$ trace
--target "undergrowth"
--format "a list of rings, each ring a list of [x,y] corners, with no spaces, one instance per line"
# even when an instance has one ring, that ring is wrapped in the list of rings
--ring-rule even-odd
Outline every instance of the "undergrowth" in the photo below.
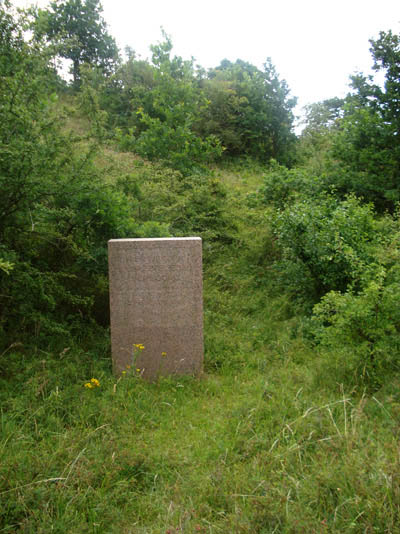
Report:
[[[245,176],[236,174],[228,198],[237,223],[237,237],[231,244],[214,244],[209,251],[205,239],[205,372],[201,378],[183,377],[147,383],[133,372],[118,380],[112,376],[107,336],[88,349],[71,345],[56,353],[12,347],[1,356],[0,533],[116,533],[120,534],[223,533],[271,534],[276,533],[400,533],[399,447],[400,391],[398,379],[392,378],[374,394],[336,377],[325,354],[302,338],[302,316],[294,317],[285,295],[272,294],[265,279],[269,272],[260,258],[274,254],[274,247],[263,224],[264,211],[246,204],[246,220],[242,210],[249,187],[256,181],[248,169]],[[232,170],[215,172],[228,184]],[[84,387],[94,377],[93,388]]]

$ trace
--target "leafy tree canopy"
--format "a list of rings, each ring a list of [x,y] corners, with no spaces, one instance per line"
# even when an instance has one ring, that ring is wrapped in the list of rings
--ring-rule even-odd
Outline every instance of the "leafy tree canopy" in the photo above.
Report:
[[[245,154],[266,160],[274,158],[281,162],[289,163],[290,157],[290,146],[294,144],[295,137],[292,131],[293,121],[292,110],[296,103],[296,99],[289,96],[290,92],[286,82],[280,79],[269,57],[262,71],[250,63],[240,60],[233,63],[225,59],[218,67],[209,71],[207,78],[203,83],[205,94],[210,101],[210,105],[201,122],[201,127],[204,131],[219,135],[228,152],[234,155]]]
[[[163,31],[164,41],[152,46],[152,63],[146,65],[131,58],[128,62],[128,66],[120,70],[119,91],[123,94],[128,92],[127,111],[130,115],[131,126],[127,133],[117,129],[117,135],[123,148],[129,149],[151,160],[159,159],[185,174],[189,173],[220,156],[222,152],[221,143],[215,135],[199,135],[195,126],[209,103],[198,86],[193,61],[185,61],[179,56],[172,56],[172,43],[169,36]],[[129,72],[130,80],[125,77]]]
[[[58,50],[61,57],[72,60],[72,72],[75,86],[79,84],[80,76],[80,66],[84,63],[88,63],[94,66],[100,67],[102,71],[109,74],[114,68],[118,60],[118,49],[114,38],[108,34],[106,23],[101,15],[102,11],[100,0],[55,0],[50,3],[50,10],[39,10],[35,26],[35,31],[38,36],[46,35],[47,39],[59,44]]]
[[[374,69],[378,72],[383,72],[385,76],[384,86],[375,83],[373,77],[358,74],[351,77],[352,92],[345,100],[342,111],[343,117],[339,123],[339,128],[334,132],[330,159],[327,174],[329,183],[335,187],[338,193],[345,194],[353,192],[367,201],[372,201],[379,211],[393,211],[396,203],[400,200],[400,50],[399,37],[389,32],[380,32],[379,39],[371,41],[371,51],[374,62]]]
[[[77,137],[66,131],[57,96],[54,72],[49,66],[52,53],[35,40],[29,41],[24,34],[25,20],[18,20],[8,2],[0,6],[0,208],[0,345],[18,333],[34,337],[72,333],[74,324],[92,320],[95,301],[101,293],[98,289],[107,267],[105,241],[116,235],[136,234],[129,201],[111,185],[107,185],[92,163],[94,144],[86,142],[84,148]],[[103,295],[107,295],[104,284]]]

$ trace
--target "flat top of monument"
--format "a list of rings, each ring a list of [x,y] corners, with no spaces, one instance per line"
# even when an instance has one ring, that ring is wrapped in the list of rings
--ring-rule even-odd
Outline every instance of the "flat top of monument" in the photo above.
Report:
[[[165,238],[132,238],[112,239],[108,241],[111,242],[147,242],[168,241],[186,241],[190,240],[192,241],[194,240],[201,241],[201,237],[167,237]]]

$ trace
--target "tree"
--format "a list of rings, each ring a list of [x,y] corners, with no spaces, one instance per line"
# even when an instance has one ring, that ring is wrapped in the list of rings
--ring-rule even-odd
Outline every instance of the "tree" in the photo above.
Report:
[[[92,163],[93,144],[87,142],[83,148],[80,139],[65,129],[61,107],[57,100],[54,71],[50,67],[51,53],[36,40],[29,41],[23,30],[28,21],[16,18],[9,3],[0,4],[0,225],[0,347],[17,339],[32,340],[40,336],[55,338],[59,335],[65,336],[93,320],[95,305],[106,293],[107,254],[106,245],[107,239],[120,235],[135,235],[131,202],[111,184],[107,184]],[[102,321],[107,322],[105,308],[102,304]]]
[[[380,32],[379,39],[371,41],[371,51],[374,61],[374,68],[377,72],[382,71],[385,75],[384,88],[374,82],[373,77],[360,74],[351,77],[351,84],[353,91],[346,99],[344,107],[344,114],[333,142],[331,165],[328,173],[330,182],[334,185],[339,193],[346,194],[351,191],[368,201],[372,201],[379,211],[393,211],[400,197],[400,38],[390,32]]]
[[[206,96],[210,101],[210,105],[203,115],[199,128],[206,133],[218,135],[229,153],[233,155],[245,154],[266,160],[274,158],[283,163],[290,163],[290,154],[295,138],[292,131],[293,119],[292,109],[297,99],[289,97],[289,88],[284,80],[280,80],[271,60],[267,58],[263,72],[253,65],[239,59],[234,63],[224,59],[218,67],[209,71],[207,79],[202,83]]]
[[[151,160],[162,160],[170,166],[186,174],[219,157],[222,152],[221,144],[215,135],[199,135],[195,128],[196,123],[209,103],[196,83],[193,61],[185,61],[179,56],[171,56],[172,46],[171,39],[163,32],[164,41],[152,46],[152,62],[150,70],[140,62],[136,62],[136,68],[129,68],[131,78],[130,101],[135,119],[131,120],[132,125],[127,134],[121,130],[117,132],[122,147],[133,151]]]
[[[37,36],[45,35],[49,40],[59,44],[58,50],[61,57],[71,60],[74,85],[79,85],[81,64],[85,62],[98,67],[105,73],[111,73],[118,60],[118,50],[115,40],[107,31],[107,26],[101,15],[102,11],[100,0],[55,0],[50,3],[50,10],[39,10],[35,26]]]
[[[343,116],[344,110],[343,108],[345,100],[341,98],[334,97],[329,99],[311,104],[304,107],[305,116],[303,123],[305,126],[298,141],[297,148],[297,163],[305,165],[308,170],[319,175],[323,173],[325,168],[327,155],[332,146],[334,135],[340,127],[340,120]]]
[[[340,119],[343,115],[343,111],[344,99],[336,97],[319,102],[318,102],[305,106],[305,129],[303,133],[321,133],[337,126],[339,117]]]

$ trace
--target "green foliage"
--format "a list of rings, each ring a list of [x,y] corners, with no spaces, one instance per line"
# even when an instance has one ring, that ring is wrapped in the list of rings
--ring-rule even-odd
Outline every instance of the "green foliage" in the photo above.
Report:
[[[343,199],[351,192],[366,202],[372,202],[379,213],[389,212],[393,213],[400,198],[400,148],[398,132],[400,127],[399,102],[400,88],[399,78],[400,52],[399,37],[389,31],[380,33],[379,39],[371,41],[371,50],[375,70],[384,77],[384,87],[375,82],[373,77],[360,74],[351,76],[351,93],[343,100],[336,98],[308,106],[306,113],[306,127],[301,136],[297,149],[298,161],[313,173],[319,174],[326,190],[334,189],[336,194]]]
[[[2,87],[0,98],[2,118],[0,125],[0,189],[0,230],[2,269],[0,273],[0,328],[3,333],[2,344],[21,336],[39,341],[39,337],[52,334],[55,341],[59,335],[67,336],[77,332],[82,322],[90,323],[95,316],[102,324],[107,324],[107,312],[101,309],[107,288],[103,281],[107,271],[106,240],[116,236],[135,235],[135,225],[128,199],[112,185],[106,185],[101,175],[93,166],[93,146],[79,144],[79,139],[62,130],[62,118],[54,89],[54,76],[48,66],[49,54],[38,43],[25,41],[21,22],[13,16],[11,9],[7,6],[0,8],[0,22],[2,29],[0,36],[0,72]]]
[[[340,120],[343,115],[344,99],[333,98],[327,100],[309,105],[304,108],[305,113],[304,124],[305,126],[298,140],[296,148],[296,159],[297,163],[307,168],[311,173],[321,175],[326,171],[327,160],[333,143],[334,135],[340,127]]]
[[[396,202],[400,199],[398,187],[398,164],[400,153],[398,155],[397,140],[391,125],[385,124],[385,122],[377,111],[363,107],[359,108],[350,103],[348,107],[348,113],[342,121],[342,129],[335,138],[332,152],[335,159],[330,165],[327,180],[334,185],[340,195],[352,191],[367,201],[372,202],[381,213],[387,210],[393,211]]]
[[[311,175],[309,170],[297,167],[290,169],[277,163],[276,161],[272,160],[268,171],[263,174],[263,183],[258,192],[257,198],[263,203],[268,205],[272,205],[277,208],[282,208],[288,203],[293,202],[297,197],[308,198],[318,197],[322,190],[322,183],[319,177]]]
[[[80,68],[83,63],[87,63],[93,66],[98,66],[103,72],[108,73],[112,72],[118,60],[118,50],[114,38],[108,34],[106,24],[101,15],[102,11],[100,0],[55,0],[50,3],[50,9],[38,11],[34,29],[38,37],[46,36],[48,40],[58,45],[58,54],[62,57],[72,61],[72,73],[75,86],[80,84]]]
[[[280,79],[269,57],[262,71],[250,64],[241,60],[232,63],[227,60],[222,61],[219,67],[210,70],[206,79],[202,84],[210,104],[201,117],[199,127],[204,134],[216,134],[220,139],[230,155],[246,154],[267,161],[272,157],[284,164],[292,163],[292,150],[295,137],[292,131],[293,119],[292,109],[296,102],[296,98],[289,98],[290,91],[285,81]]]
[[[315,306],[313,321],[318,340],[323,348],[328,349],[327,357],[331,358],[336,366],[343,369],[349,375],[345,380],[351,383],[363,383],[372,388],[378,388],[383,384],[389,373],[398,372],[400,368],[400,333],[399,329],[400,319],[398,303],[400,296],[400,280],[397,274],[393,280],[393,273],[386,273],[382,267],[376,274],[376,279],[368,282],[360,293],[356,294],[350,291],[344,293],[330,292]]]
[[[398,303],[400,296],[400,278],[399,261],[400,257],[399,236],[399,219],[388,216],[378,222],[377,231],[381,236],[375,247],[373,260],[365,265],[360,275],[360,288],[357,292],[350,288],[344,292],[331,291],[315,306],[313,320],[316,337],[336,365],[346,370],[354,383],[362,382],[369,387],[377,388],[383,384],[388,374],[399,370],[400,362],[400,339]]]
[[[230,242],[234,239],[236,227],[235,222],[229,211],[227,193],[223,185],[210,174],[202,174],[187,176],[183,176],[180,172],[157,165],[148,165],[139,164],[130,174],[119,178],[116,185],[122,189],[132,203],[136,220],[138,224],[152,221],[162,225],[168,223],[168,228],[172,235],[182,236],[199,235],[210,245],[214,241]]]
[[[281,210],[276,211],[272,216],[273,231],[282,253],[282,258],[276,267],[281,274],[282,282],[291,294],[308,302],[315,303],[326,293],[331,290],[344,291],[350,288],[358,290],[363,270],[374,260],[375,248],[381,237],[377,231],[378,225],[371,205],[363,205],[353,196],[341,202],[329,194],[314,199],[299,199]]]
[[[57,98],[53,91],[52,81],[47,66],[48,59],[40,49],[28,45],[24,40],[21,28],[5,5],[7,9],[1,8],[0,13],[1,32],[0,37],[0,66],[2,89],[0,96],[0,103],[2,111],[2,120],[0,124],[1,151],[0,170],[0,182],[2,193],[0,200],[0,234],[4,235],[6,219],[16,225],[20,222],[19,209],[27,210],[37,201],[43,198],[47,193],[47,187],[42,181],[43,168],[47,168],[47,174],[53,176],[58,173],[59,161],[55,156],[61,143],[59,138],[52,139],[51,132],[54,128],[55,117],[50,112]],[[7,226],[11,226],[9,221]]]
[[[65,128],[60,103],[53,91],[54,75],[48,65],[52,53],[35,41],[25,42],[20,24],[8,10],[2,10],[3,39],[0,43],[5,56],[10,58],[1,63],[3,90],[0,96],[0,104],[4,111],[0,129],[2,148],[0,163],[0,183],[2,191],[0,202],[1,267],[0,272],[0,325],[4,344],[20,339],[43,343],[77,335],[82,331],[82,323],[108,325],[107,265],[107,240],[116,237],[159,237],[173,235],[200,235],[208,241],[232,241],[235,227],[226,207],[226,191],[210,173],[184,177],[180,172],[139,162],[125,178],[120,176],[113,182],[106,179],[94,164],[98,144],[106,138],[106,113],[101,108],[96,84],[102,83],[97,69],[81,69],[81,90],[75,100],[92,124],[84,138],[77,137]],[[167,64],[163,72],[180,80],[188,66],[170,60],[166,48],[166,60],[159,49],[157,64]],[[193,165],[194,149],[198,150],[197,160],[205,160],[210,154],[194,139],[184,158],[175,159],[187,170],[188,160]],[[185,110],[181,115],[182,122],[186,120]]]
[[[323,132],[329,130],[338,126],[338,122],[343,114],[344,99],[336,97],[305,106],[305,129],[301,134],[314,134]]]
[[[107,296],[107,285],[104,281],[107,273],[107,256],[106,243],[109,238],[138,235],[127,200],[113,188],[105,186],[81,167],[79,181],[71,186],[58,184],[57,190],[52,183],[47,182],[47,187],[53,185],[52,195],[43,202],[37,202],[28,213],[18,210],[21,221],[18,225],[6,226],[3,237],[8,257],[14,268],[9,275],[0,275],[1,300],[2,304],[0,323],[12,342],[17,336],[32,334],[36,337],[35,342],[39,343],[38,335],[46,337],[52,334],[54,342],[61,333],[64,338],[78,333],[82,323],[90,323],[94,318],[106,326],[108,322],[108,313],[103,301]]]
[[[13,268],[13,264],[12,263],[0,258],[0,269],[8,275]]]
[[[304,322],[304,333],[311,334],[327,361],[326,373],[333,373],[348,384],[362,384],[366,387],[376,389],[382,385],[389,373],[400,369],[400,352],[399,317],[397,306],[400,295],[398,260],[400,256],[398,244],[399,240],[398,218],[389,216],[378,218],[372,204],[366,204],[352,195],[341,201],[335,194],[322,193],[325,186],[322,180],[311,178],[304,169],[288,170],[275,165],[265,177],[263,186],[258,194],[263,202],[275,206],[269,218],[275,240],[274,247],[280,251],[280,257],[271,256],[272,247],[269,243],[270,257],[262,260],[269,263],[280,291],[290,295],[297,306],[297,313],[302,312],[312,317]],[[270,283],[275,279],[269,275]]]
[[[222,147],[217,137],[209,136],[204,140],[195,134],[190,127],[191,120],[188,116],[180,124],[180,112],[176,115],[176,108],[166,116],[166,120],[162,121],[158,118],[153,118],[143,112],[139,111],[141,125],[146,128],[133,143],[134,151],[146,158],[152,160],[162,160],[169,166],[186,174],[190,173],[201,165],[210,163],[222,154]]]
[[[216,78],[207,78],[200,81],[201,86],[208,101],[208,106],[204,109],[195,126],[197,131],[202,135],[216,135],[221,142],[225,150],[226,155],[232,155],[243,154],[243,135],[239,127],[242,110],[248,103],[247,99],[238,95],[231,81],[222,79]]]
[[[128,59],[117,67],[116,72],[105,80],[103,80],[103,84],[96,84],[96,87],[99,91],[102,108],[106,110],[109,114],[109,128],[121,128],[126,133],[132,128],[132,136],[134,131],[140,131],[140,124],[139,117],[136,112],[140,106],[147,110],[150,109],[152,97],[151,95],[156,83],[155,78],[155,67],[147,61],[143,60],[137,59],[133,51],[128,50],[129,54]]]
[[[171,56],[172,40],[163,32],[164,41],[152,46],[152,63],[136,59],[134,52],[128,48],[128,58],[100,88],[100,99],[102,107],[109,112],[109,125],[117,128],[116,134],[119,145],[123,150],[132,150],[149,159],[162,161],[186,174],[197,168],[220,158],[223,152],[230,156],[252,156],[266,162],[272,157],[283,163],[289,164],[293,162],[295,136],[292,131],[293,119],[292,109],[296,100],[289,97],[289,90],[285,81],[280,80],[270,60],[265,63],[263,72],[250,64],[239,60],[233,64],[225,60],[221,65],[207,73],[199,67],[195,68],[193,61],[184,61],[180,56]]]
[[[168,165],[186,174],[203,164],[209,163],[222,154],[222,147],[217,137],[211,135],[203,138],[197,135],[193,129],[193,125],[199,117],[202,111],[207,105],[207,101],[195,85],[193,63],[176,56],[171,58],[172,43],[169,37],[164,33],[165,42],[152,46],[152,62],[154,77],[152,91],[146,96],[137,91],[133,93],[133,103],[138,106],[135,111],[138,119],[136,131],[132,128],[126,135],[118,131],[118,140],[124,149],[130,148],[140,155],[151,160],[162,160]]]
[[[98,68],[92,68],[87,65],[83,65],[80,72],[81,78],[81,86],[78,95],[78,99],[81,115],[89,121],[91,128],[88,134],[89,138],[97,140],[101,142],[110,137],[110,135],[107,131],[107,122],[108,116],[107,112],[101,109],[99,94],[95,87],[98,78],[102,79],[103,78]]]
[[[398,104],[400,92],[399,72],[400,58],[399,37],[390,32],[381,32],[379,39],[371,42],[371,48],[375,70],[383,72],[385,76],[384,89],[374,83],[373,77],[366,77],[361,74],[352,77],[352,94],[347,97],[343,109],[343,117],[339,122],[340,127],[334,133],[332,140],[331,156],[326,165],[326,181],[337,189],[338,194],[354,193],[368,202],[373,202],[379,212],[394,211],[396,203],[400,200],[400,142],[398,133],[400,124],[400,117]]]

